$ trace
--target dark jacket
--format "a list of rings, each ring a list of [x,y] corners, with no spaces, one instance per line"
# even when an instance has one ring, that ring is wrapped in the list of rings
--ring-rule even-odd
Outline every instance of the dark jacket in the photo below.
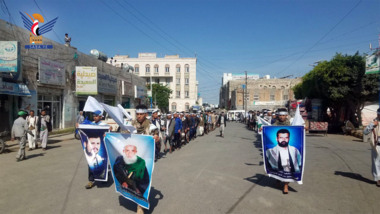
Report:
[[[217,122],[217,125],[220,125],[221,123],[221,121],[222,115],[220,115]],[[226,127],[227,118],[225,114],[223,117],[224,117],[224,126]]]
[[[167,124],[169,123],[168,132],[169,135],[167,136],[172,137],[174,135],[175,127],[176,126],[176,122],[174,118],[173,118],[169,120],[167,119],[166,119],[164,124],[164,128],[167,128]],[[166,134],[166,129],[165,132]]]

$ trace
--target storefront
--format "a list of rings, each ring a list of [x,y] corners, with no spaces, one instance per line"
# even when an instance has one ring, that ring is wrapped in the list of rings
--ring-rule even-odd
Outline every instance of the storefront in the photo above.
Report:
[[[65,65],[61,63],[57,62],[44,58],[39,58],[39,73],[37,93],[37,102],[38,116],[42,110],[46,110],[46,112],[51,118],[52,125],[53,129],[59,129],[63,128],[63,113],[63,91],[66,83],[65,72]]]

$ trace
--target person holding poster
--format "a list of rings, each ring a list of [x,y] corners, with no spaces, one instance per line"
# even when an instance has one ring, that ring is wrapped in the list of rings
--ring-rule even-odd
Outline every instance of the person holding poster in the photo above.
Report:
[[[154,170],[155,146],[153,136],[121,133],[107,133],[105,137],[105,143],[113,177],[114,179],[116,192],[120,193],[123,197],[136,203],[137,205],[137,213],[144,213],[143,208],[149,209],[149,196],[151,187],[153,168]]]
[[[100,148],[101,144],[103,144],[102,140],[105,132],[109,130],[108,126],[101,132],[89,132],[88,130],[86,134],[83,129],[81,133],[82,145],[84,150],[88,165],[88,178],[89,182],[85,187],[86,189],[90,189],[95,186],[95,179],[102,181],[107,181],[107,161],[104,162],[104,158],[103,158],[98,155]],[[90,125],[108,125],[101,121],[102,117],[102,113],[99,109],[92,113],[94,121]],[[79,125],[80,128],[84,126]],[[104,144],[103,147],[104,149]]]
[[[297,181],[302,183],[304,144],[304,127],[300,126],[296,126],[292,127],[289,120],[287,118],[288,114],[286,109],[280,109],[278,115],[277,121],[271,126],[262,127],[263,132],[262,139],[264,151],[264,155],[265,169],[267,174],[283,182],[284,182],[283,190],[283,194],[288,194],[289,182]],[[273,127],[275,126],[284,126],[282,127]],[[289,145],[291,141],[293,145]]]

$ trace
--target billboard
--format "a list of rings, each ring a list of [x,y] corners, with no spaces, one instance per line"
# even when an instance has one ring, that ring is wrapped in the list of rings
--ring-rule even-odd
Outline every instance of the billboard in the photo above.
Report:
[[[39,82],[43,84],[46,84],[64,86],[65,84],[65,65],[62,63],[57,62],[47,59],[43,58],[39,58]]]
[[[379,73],[380,69],[379,70],[380,60],[380,53],[376,53],[376,52],[366,57],[366,69],[365,74],[370,74]]]
[[[79,95],[94,95],[98,94],[97,75],[97,69],[98,68],[94,67],[76,66],[76,94]]]
[[[114,76],[109,74],[99,73],[98,74],[98,92],[100,93],[107,94],[111,94],[113,95],[117,94],[117,88],[118,84],[117,81],[117,77]]]
[[[14,73],[18,72],[20,64],[19,61],[19,51],[18,42],[16,41],[0,41],[0,72],[10,72]]]

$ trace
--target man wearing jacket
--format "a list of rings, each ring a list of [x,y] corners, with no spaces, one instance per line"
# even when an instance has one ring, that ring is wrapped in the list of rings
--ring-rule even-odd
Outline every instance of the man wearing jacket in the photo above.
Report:
[[[220,136],[224,138],[224,132],[226,125],[227,119],[225,114],[223,113],[225,112],[221,112],[221,116],[220,114],[219,118],[217,122],[217,125],[220,126]]]
[[[175,112],[174,116],[175,120],[174,137],[174,143],[175,147],[180,148],[181,142],[181,135],[182,125],[182,121],[179,117],[177,112]]]
[[[27,129],[28,131],[28,126],[27,122],[25,118],[26,118],[27,113],[23,111],[19,111],[18,114],[19,117],[15,120],[12,129],[11,136],[11,140],[14,141],[15,139],[19,140],[19,143],[20,147],[17,156],[16,155],[17,161],[21,161],[27,158],[25,156],[26,135],[26,133]]]
[[[166,119],[164,124],[165,138],[164,144],[165,146],[164,152],[168,151],[167,150],[167,142],[169,142],[169,146],[170,150],[169,152],[171,153],[173,149],[173,139],[175,127],[176,122],[175,121],[175,117],[173,120],[170,111],[167,115],[167,119]]]

